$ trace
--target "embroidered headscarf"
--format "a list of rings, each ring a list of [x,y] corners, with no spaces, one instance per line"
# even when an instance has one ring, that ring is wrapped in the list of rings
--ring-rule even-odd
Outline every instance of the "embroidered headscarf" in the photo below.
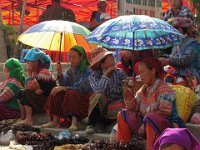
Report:
[[[76,45],[74,46],[69,50],[73,50],[76,51],[84,56],[83,57],[83,58],[80,64],[79,68],[82,74],[83,73],[86,71],[87,66],[91,65],[90,64],[89,62],[84,48],[80,46]]]
[[[146,64],[149,69],[155,69],[157,77],[161,79],[162,81],[164,79],[165,75],[164,69],[162,65],[161,64],[161,63],[157,58],[149,57],[142,60],[142,62]]]
[[[163,146],[166,144],[177,144],[183,147],[184,149],[189,150],[200,150],[200,144],[199,142],[192,134],[187,128],[168,128],[166,129],[165,129],[156,142],[153,147],[153,150],[158,150]]]
[[[38,61],[38,59],[41,63],[44,69],[45,68],[51,70],[51,66],[52,62],[50,57],[45,53],[39,49],[37,48],[32,48],[26,55],[24,58],[25,63],[27,61]]]
[[[9,69],[9,76],[12,78],[14,78],[18,80],[23,85],[25,84],[25,80],[24,69],[19,60],[14,58],[12,58],[8,59],[5,63],[5,67]]]

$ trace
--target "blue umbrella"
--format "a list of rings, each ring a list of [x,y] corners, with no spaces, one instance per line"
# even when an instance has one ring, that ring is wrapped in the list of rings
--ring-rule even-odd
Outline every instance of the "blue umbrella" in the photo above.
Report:
[[[136,50],[157,49],[162,49],[170,47],[176,45],[180,44],[182,38],[182,34],[176,30],[176,29],[166,22],[157,18],[153,18],[148,16],[142,15],[131,15],[129,16],[121,16],[117,18],[113,19],[110,20],[104,23],[95,29],[86,39],[89,43],[92,43],[100,45],[107,48],[114,49],[123,49]]]

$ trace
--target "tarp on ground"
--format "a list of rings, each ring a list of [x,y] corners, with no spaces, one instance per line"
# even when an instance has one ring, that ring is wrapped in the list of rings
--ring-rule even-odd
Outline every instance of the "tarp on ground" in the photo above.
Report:
[[[61,4],[63,7],[70,8],[75,13],[77,22],[89,22],[92,11],[97,10],[97,4],[98,0],[61,0]],[[1,0],[1,8],[4,22],[5,22],[10,25],[15,24],[13,25],[18,25],[20,21],[20,7],[24,0]],[[39,17],[49,4],[50,6],[52,1],[53,0],[27,0],[26,14],[25,15],[24,20],[24,24],[28,25],[32,25],[38,23],[38,19]],[[107,13],[114,18],[115,17],[117,16],[117,0],[107,0],[107,2],[109,6],[107,10]]]

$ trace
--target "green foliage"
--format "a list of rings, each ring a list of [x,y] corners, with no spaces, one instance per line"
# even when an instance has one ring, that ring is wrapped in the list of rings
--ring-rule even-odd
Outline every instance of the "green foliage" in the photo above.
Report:
[[[3,23],[2,26],[2,30],[4,34],[4,38],[6,43],[7,52],[7,56],[10,57],[12,57],[12,54],[14,49],[16,45],[16,33],[14,29],[14,27],[8,25]],[[10,38],[12,35],[12,39]]]

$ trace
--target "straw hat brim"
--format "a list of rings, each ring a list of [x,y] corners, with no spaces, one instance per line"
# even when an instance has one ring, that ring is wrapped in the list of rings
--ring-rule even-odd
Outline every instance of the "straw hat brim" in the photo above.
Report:
[[[90,64],[90,68],[91,68],[96,64],[106,57],[107,55],[114,54],[113,52],[107,51],[105,53],[101,53],[94,58]]]

